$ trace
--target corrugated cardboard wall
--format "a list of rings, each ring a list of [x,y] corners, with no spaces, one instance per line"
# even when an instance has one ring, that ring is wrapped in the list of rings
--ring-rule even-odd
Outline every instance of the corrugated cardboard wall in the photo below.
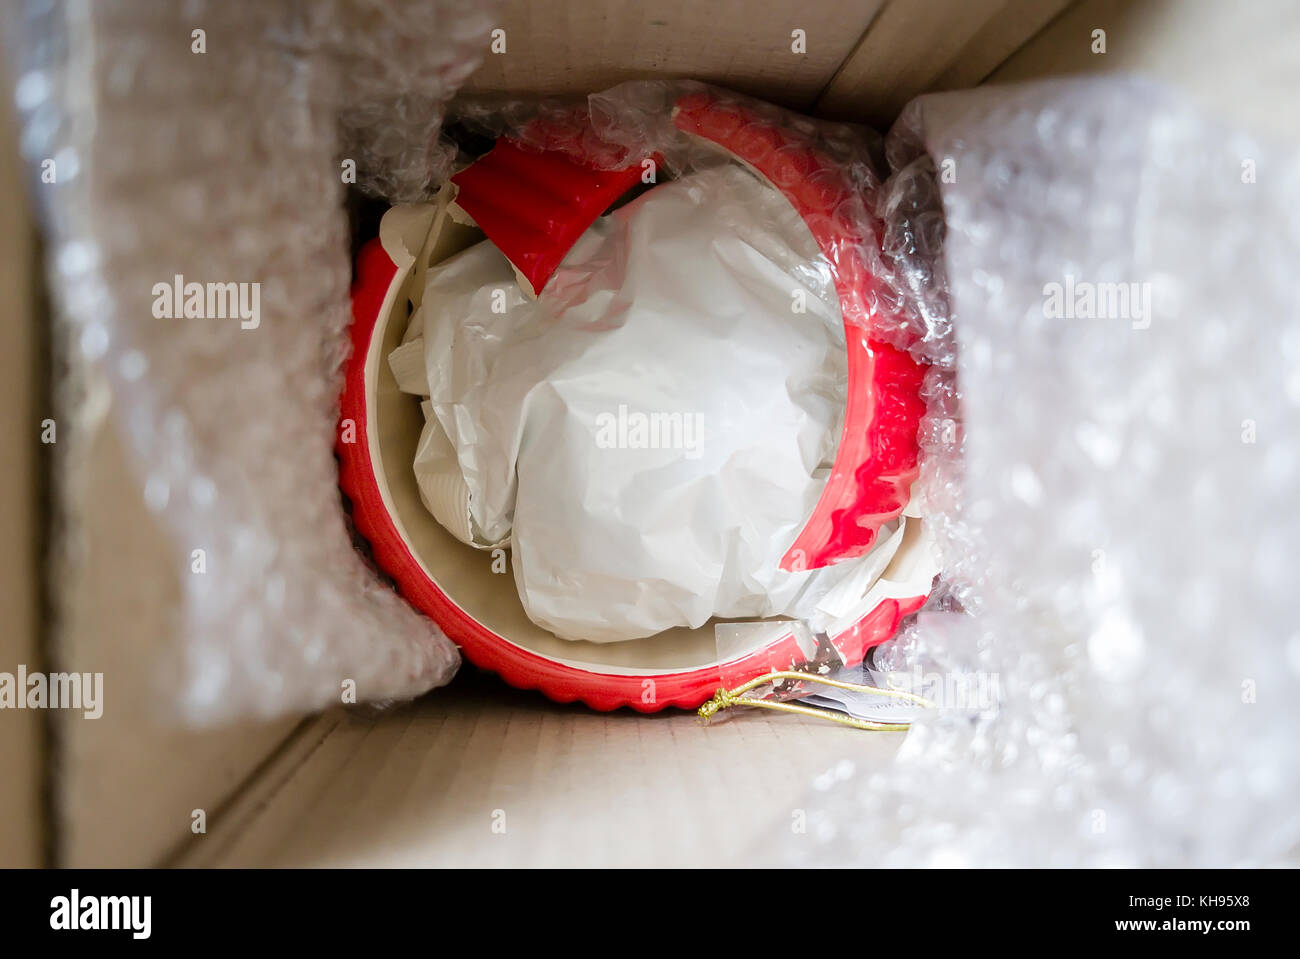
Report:
[[[41,664],[37,643],[39,598],[38,561],[39,496],[37,488],[41,458],[38,453],[41,418],[38,397],[43,378],[39,373],[35,303],[37,276],[33,232],[25,201],[23,175],[17,155],[14,119],[9,96],[0,101],[0,197],[0,297],[0,388],[5,392],[0,407],[0,433],[8,448],[5,467],[0,472],[0,597],[3,626],[0,630],[0,672],[15,673],[19,663],[36,670]],[[4,710],[0,720],[0,866],[39,866],[44,850],[40,754],[44,716],[40,712]],[[8,89],[6,73],[0,63],[0,81]]]
[[[1079,0],[861,0],[846,2],[603,4],[586,0],[510,1],[501,16],[507,52],[490,54],[468,91],[584,92],[637,76],[694,76],[825,115],[885,123],[907,99],[923,91],[1084,70],[1136,69],[1170,79],[1254,126],[1293,134],[1300,119],[1282,106],[1295,88],[1291,51],[1277,38],[1296,34],[1297,7],[1275,0],[1245,8],[1204,0]],[[62,810],[65,863],[153,863],[188,839],[190,809],[213,809],[256,775],[287,733],[288,725],[246,727],[197,736],[105,721],[69,726],[59,804]],[[78,589],[71,652],[104,663],[145,665],[151,645],[169,642],[165,580],[149,580],[144,571],[158,568],[157,544],[139,525],[148,518],[111,421],[102,421],[88,438],[87,499],[100,505],[87,524],[91,559]],[[7,629],[0,632],[0,670],[35,658],[36,606],[33,493],[36,457],[25,442],[36,430],[29,296],[36,277],[28,258],[26,214],[18,203],[0,203],[0,264],[7,296],[0,300],[5,432],[27,454],[12,458],[0,489],[5,535],[0,561]],[[0,778],[0,865],[32,862],[41,852],[39,716],[0,715],[0,751],[8,774]],[[11,196],[19,189],[14,145],[0,138],[0,190]],[[1108,30],[1108,54],[1091,53],[1091,30]],[[500,715],[480,717],[480,722],[510,722],[508,705]],[[658,727],[637,723],[647,737]]]

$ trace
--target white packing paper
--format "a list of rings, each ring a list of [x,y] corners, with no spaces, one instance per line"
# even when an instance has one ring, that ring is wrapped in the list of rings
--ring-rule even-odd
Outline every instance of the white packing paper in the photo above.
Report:
[[[780,560],[813,509],[838,444],[847,380],[843,327],[830,270],[801,218],[780,194],[738,164],[721,164],[653,189],[595,224],[576,244],[537,301],[524,297],[508,260],[486,241],[429,270],[420,315],[423,334],[393,355],[393,369],[410,370],[410,354],[422,340],[431,417],[425,433],[442,428],[448,446],[423,438],[417,469],[427,504],[436,500],[424,477],[446,477],[450,447],[467,496],[469,519],[452,532],[482,547],[511,539],[514,574],[525,610],[535,622],[563,637],[608,642],[647,636],[675,626],[699,627],[712,616],[752,618],[814,614],[819,599],[857,569],[857,562],[809,572],[782,573]]]

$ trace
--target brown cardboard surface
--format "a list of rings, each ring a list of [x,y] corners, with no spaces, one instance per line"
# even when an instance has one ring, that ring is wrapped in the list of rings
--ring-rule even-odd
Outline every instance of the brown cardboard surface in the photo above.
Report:
[[[592,92],[629,79],[688,77],[721,85],[794,107],[808,108],[864,34],[883,0],[839,0],[833,3],[810,3],[799,0],[715,0],[711,2],[599,3],[588,0],[507,0],[500,18],[506,45],[505,53],[491,53],[463,89],[468,93],[502,92],[551,94]],[[804,30],[806,53],[792,51],[792,32]]]
[[[1296,38],[1300,36],[1300,6],[1290,0],[1259,0],[1247,5],[1205,0],[1080,0],[1024,46],[988,78],[991,83],[1012,83],[1045,76],[1090,73],[1135,73],[1174,86],[1224,122],[1255,135],[1293,142],[1300,139],[1300,111],[1294,109],[1294,92],[1300,85],[1300,59],[1296,53]],[[1093,53],[1093,31],[1105,30],[1106,53]]]
[[[923,92],[965,88],[979,83],[1017,48],[1074,1],[1067,0],[890,0],[815,103],[818,115],[872,123],[884,130],[908,101]]]
[[[49,371],[41,369],[38,345],[48,319],[36,313],[41,272],[34,248],[27,187],[45,187],[21,165],[9,97],[0,100],[0,329],[0,430],[13,444],[0,478],[0,578],[4,627],[0,632],[0,670],[104,672],[104,714],[96,720],[74,711],[5,710],[0,712],[0,866],[38,866],[52,850],[56,864],[92,866],[151,865],[188,833],[193,808],[212,808],[237,787],[294,726],[294,721],[247,725],[214,732],[192,733],[159,722],[148,686],[158,653],[174,636],[175,585],[168,552],[142,501],[142,486],[125,461],[102,384],[78,380],[56,412],[46,392]],[[47,520],[39,504],[48,497],[71,533],[68,551],[48,589],[59,620],[57,634],[43,618],[40,581],[50,574],[37,548]],[[54,477],[41,474],[39,440],[46,417],[56,419],[56,444],[46,449],[61,472]],[[42,629],[50,633],[51,649],[37,646]],[[52,768],[53,792],[47,796],[43,785]],[[9,90],[9,79],[0,63],[0,82]],[[50,741],[42,734],[47,723],[55,734]]]
[[[213,812],[297,724],[291,719],[196,732],[169,724],[155,686],[160,657],[175,637],[179,592],[175,554],[143,502],[142,485],[127,462],[114,421],[91,415],[82,426],[76,469],[81,478],[68,492],[78,516],[76,557],[64,566],[60,603],[62,622],[55,654],[60,669],[103,673],[103,714],[98,720],[62,710],[57,716],[59,750],[55,757],[59,784],[56,808],[59,864],[71,866],[137,866],[154,864],[189,834],[193,809]]]
[[[12,444],[0,477],[0,611],[0,671],[14,673],[20,663],[33,670],[42,668],[37,647],[39,584],[37,564],[39,527],[37,446],[43,412],[38,412],[38,391],[44,382],[36,367],[38,359],[33,298],[37,278],[32,227],[25,200],[9,96],[0,103],[0,241],[0,380],[5,395],[0,407],[0,434]],[[39,866],[43,855],[40,752],[43,715],[35,711],[0,710],[0,867]],[[0,62],[0,84],[7,83],[8,74]]]
[[[805,718],[748,710],[706,727],[681,710],[646,717],[629,711],[604,713],[550,703],[534,693],[511,690],[492,677],[466,669],[454,684],[406,707],[379,714],[362,710],[329,713],[303,729],[250,789],[177,857],[182,866],[693,866],[765,862],[776,858],[771,843],[810,841],[793,828],[797,812],[815,777],[849,755],[858,763],[887,763],[900,743],[903,734],[864,732]]]

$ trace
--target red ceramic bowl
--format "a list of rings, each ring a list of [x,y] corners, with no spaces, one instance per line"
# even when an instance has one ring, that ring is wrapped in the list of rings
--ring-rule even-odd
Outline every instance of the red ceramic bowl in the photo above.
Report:
[[[524,613],[512,578],[501,559],[463,544],[440,527],[421,502],[412,464],[423,420],[416,398],[400,392],[387,363],[421,297],[427,267],[483,238],[483,234],[446,216],[451,194],[444,192],[435,204],[392,208],[382,222],[380,236],[361,249],[353,291],[352,354],[347,364],[338,445],[341,486],[352,501],[355,527],[371,543],[375,560],[411,604],[434,620],[474,664],[495,672],[513,686],[538,690],[558,702],[578,700],[601,711],[627,706],[649,713],[670,706],[696,708],[720,687],[803,663],[812,652],[789,624],[775,619],[721,661],[712,622],[697,629],[677,628],[643,639],[605,645],[561,639],[532,623]],[[827,257],[841,266],[836,284],[848,333],[850,398],[839,453],[825,492],[782,566],[815,566],[875,550],[884,572],[861,604],[830,631],[831,641],[846,664],[860,663],[867,649],[893,635],[901,619],[922,606],[935,570],[922,520],[901,517],[916,470],[916,431],[923,406],[918,394],[921,372],[906,356],[870,339],[864,331],[869,273],[853,257],[861,245],[834,214],[845,202],[816,175],[817,190],[807,184],[816,159],[794,157],[777,130],[755,138],[753,128],[709,102],[686,97],[673,115],[680,129],[713,140],[769,179],[802,215]]]

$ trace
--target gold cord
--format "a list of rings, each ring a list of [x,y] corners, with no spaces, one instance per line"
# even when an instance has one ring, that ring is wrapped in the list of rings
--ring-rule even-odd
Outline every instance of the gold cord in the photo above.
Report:
[[[699,708],[698,715],[706,721],[720,711],[735,705],[742,705],[806,715],[858,729],[881,731],[904,731],[910,728],[910,723],[888,723],[865,720],[839,714],[826,709],[784,702],[751,698],[743,695],[753,689],[782,680],[817,683],[843,690],[904,700],[931,709],[934,704],[921,696],[903,691],[849,683],[798,671],[775,671],[751,680],[731,690],[720,687],[715,696]]]

